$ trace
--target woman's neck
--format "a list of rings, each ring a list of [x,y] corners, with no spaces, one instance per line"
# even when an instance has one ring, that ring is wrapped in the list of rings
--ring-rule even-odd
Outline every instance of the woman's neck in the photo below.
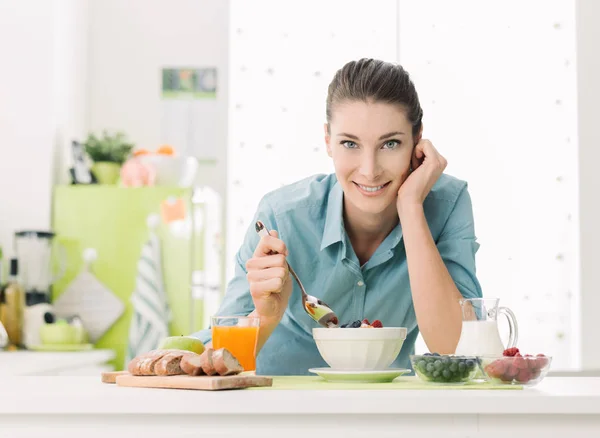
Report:
[[[378,214],[369,214],[359,211],[352,205],[350,205],[344,201],[344,220],[345,228],[351,243],[361,265],[367,262],[377,248],[385,239],[398,223],[399,219],[395,204],[390,205],[386,210]]]

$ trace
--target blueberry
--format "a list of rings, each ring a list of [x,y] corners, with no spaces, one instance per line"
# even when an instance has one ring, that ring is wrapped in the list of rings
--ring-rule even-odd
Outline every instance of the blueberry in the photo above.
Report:
[[[362,324],[363,323],[359,320],[352,322],[350,326],[352,328],[360,328]]]
[[[458,371],[462,373],[463,372],[465,371],[466,367],[465,363],[464,362],[460,362],[459,364],[458,362]]]
[[[439,357],[441,355],[439,353],[435,352],[431,355]]]
[[[454,363],[451,363],[448,369],[452,372],[454,373],[458,371],[458,364],[456,362],[452,362]]]
[[[347,328],[349,324],[347,323],[343,324],[339,327],[342,328]]]
[[[441,371],[437,370],[435,371],[434,371],[432,375],[434,379],[435,378],[439,378],[441,373],[439,372]]]
[[[450,364],[451,360],[450,358],[446,357],[445,357],[441,359],[443,364],[446,366],[448,366]]]
[[[443,370],[442,374],[445,379],[450,379],[452,376],[452,374],[449,369],[444,369],[446,370]]]
[[[474,368],[475,364],[475,362],[473,360],[469,359],[468,360],[467,359],[465,363],[467,367],[467,368],[472,369]]]
[[[426,367],[427,372],[432,373],[435,369],[435,367],[433,363],[428,363]]]
[[[443,368],[443,364],[441,360],[436,360],[434,364],[435,370],[441,370]]]
[[[420,360],[417,362],[417,366],[420,370],[425,371],[427,367],[427,364],[425,360]]]
[[[431,356],[431,353],[424,353],[423,356]]]

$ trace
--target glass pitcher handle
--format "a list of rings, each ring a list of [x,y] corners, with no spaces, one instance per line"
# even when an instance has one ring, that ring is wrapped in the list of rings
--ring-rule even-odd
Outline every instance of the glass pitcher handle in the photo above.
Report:
[[[512,348],[516,346],[518,341],[518,326],[515,314],[507,307],[500,307],[498,310],[498,314],[504,314],[508,320],[509,326],[509,338],[508,343],[506,348]]]

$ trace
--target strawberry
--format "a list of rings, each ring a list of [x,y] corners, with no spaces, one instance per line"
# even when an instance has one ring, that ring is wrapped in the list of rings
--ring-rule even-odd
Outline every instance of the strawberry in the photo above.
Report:
[[[507,363],[506,366],[505,377],[510,378],[510,379],[514,378],[518,375],[520,370],[516,367],[514,363]]]
[[[485,371],[488,375],[489,376],[493,378],[501,378],[503,375],[505,371],[505,365],[503,361],[501,360],[497,360],[485,366]]]
[[[526,359],[525,358],[518,355],[514,357],[513,363],[515,367],[521,370],[526,369],[528,368],[528,364]]]
[[[519,349],[515,347],[510,348],[505,350],[504,349],[503,356],[507,356],[511,357],[514,356],[519,353]]]
[[[374,320],[371,324],[372,327],[377,328],[382,328],[383,326],[380,320]]]
[[[521,383],[526,383],[530,381],[532,377],[531,371],[528,369],[521,369],[518,374],[516,378],[517,381]]]
[[[370,325],[369,320],[368,322],[368,318],[367,320],[366,318],[362,320],[362,324]]]
[[[543,354],[538,354],[535,361],[536,363],[536,368],[541,369],[545,367],[548,363],[548,358]]]

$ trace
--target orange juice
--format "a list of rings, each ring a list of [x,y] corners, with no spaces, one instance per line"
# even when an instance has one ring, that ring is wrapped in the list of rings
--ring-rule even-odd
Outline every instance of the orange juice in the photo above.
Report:
[[[224,348],[228,350],[239,360],[245,371],[254,371],[256,368],[255,358],[259,327],[235,326],[212,326],[212,347],[215,349]]]

